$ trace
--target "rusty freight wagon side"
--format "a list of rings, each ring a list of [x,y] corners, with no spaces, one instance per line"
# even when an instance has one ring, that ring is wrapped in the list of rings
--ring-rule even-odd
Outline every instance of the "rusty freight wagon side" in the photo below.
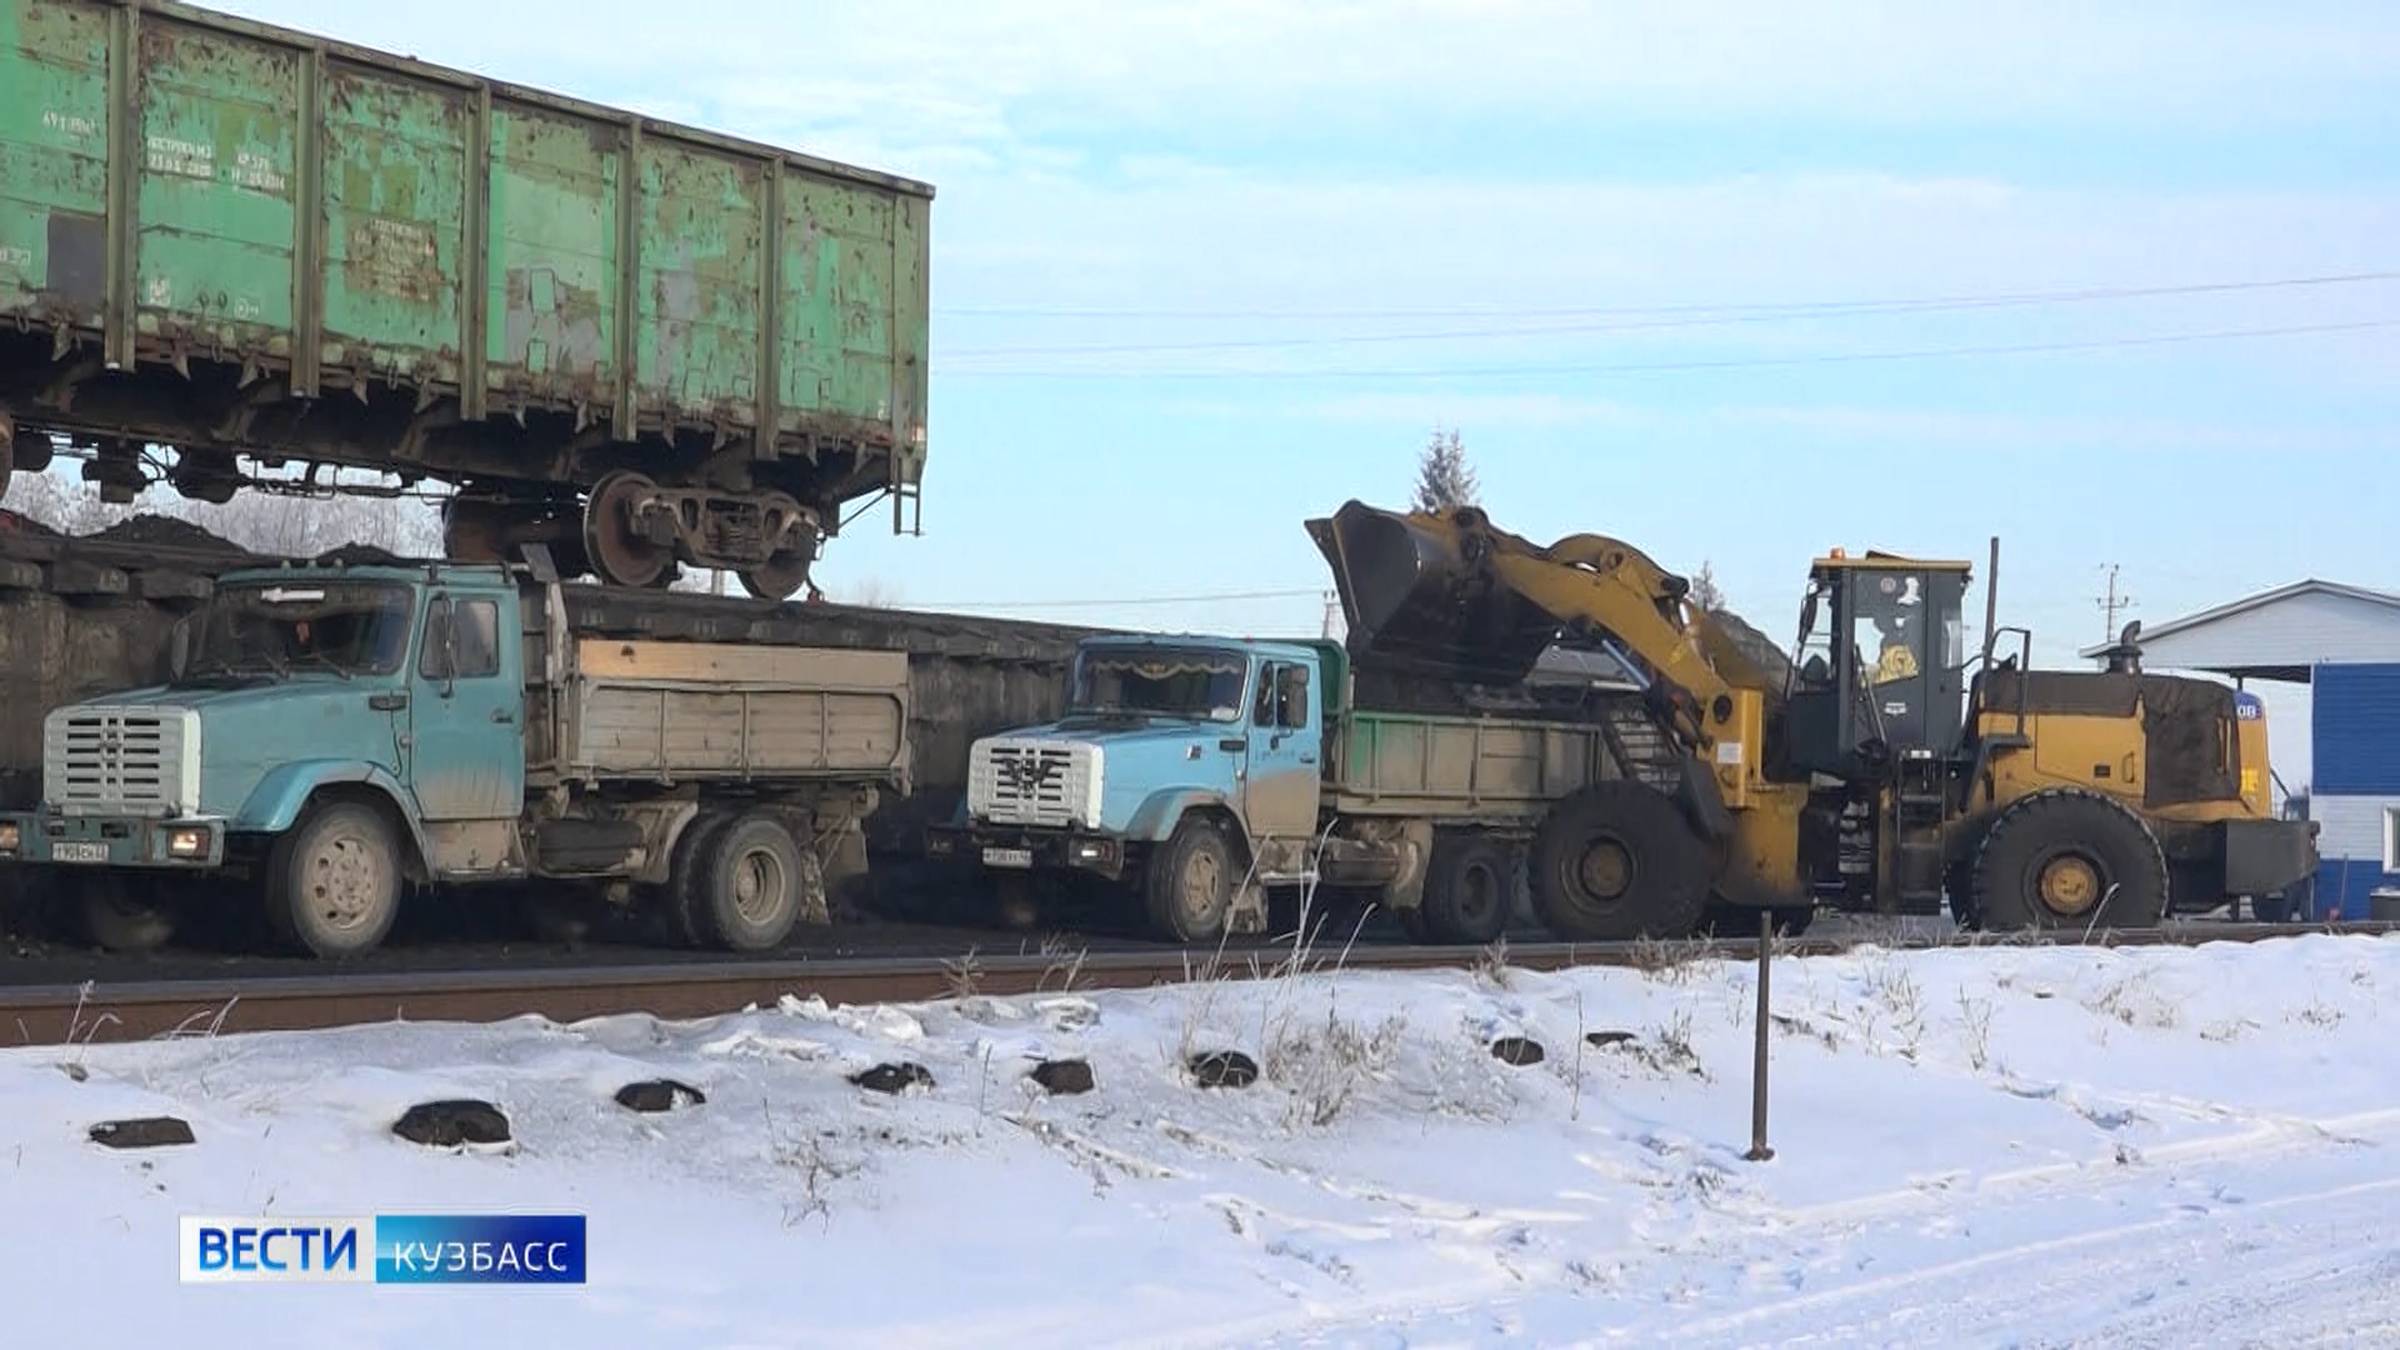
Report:
[[[531,538],[623,585],[656,582],[678,561],[735,569],[758,594],[794,592],[846,504],[889,495],[895,526],[906,520],[924,470],[930,186],[161,0],[0,0],[0,474],[44,468],[63,443],[92,456],[83,473],[113,500],[127,500],[155,475],[195,498],[227,500],[265,465],[349,466],[458,485],[448,529],[454,555],[488,560]]]

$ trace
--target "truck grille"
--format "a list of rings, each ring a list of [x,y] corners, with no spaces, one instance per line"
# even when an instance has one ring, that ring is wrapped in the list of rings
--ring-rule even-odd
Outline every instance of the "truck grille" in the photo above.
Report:
[[[969,811],[976,819],[998,824],[1055,827],[1098,825],[1099,804],[1099,759],[1096,747],[1073,743],[1002,739],[977,742],[971,756],[969,783]]]
[[[173,817],[196,808],[199,738],[198,715],[190,710],[162,707],[116,707],[84,705],[55,710],[44,722],[44,794],[47,804],[70,814],[120,814]]]

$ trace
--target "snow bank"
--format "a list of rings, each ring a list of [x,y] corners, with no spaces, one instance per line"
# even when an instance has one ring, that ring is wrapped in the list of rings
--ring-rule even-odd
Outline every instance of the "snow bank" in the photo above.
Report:
[[[418,1025],[0,1053],[0,1278],[12,1344],[1145,1344],[1647,1341],[1893,1343],[2377,1334],[2398,1338],[2400,1065],[2382,1007],[2400,986],[2400,940],[2312,937],[2192,949],[1863,952],[1777,965],[1773,1163],[1745,1163],[1752,971],[1736,963],[1544,974],[1341,974],[1148,990],[837,1009],[810,1000],[692,1024],[622,1016],[578,1024]],[[177,1285],[178,1215],[509,1211],[588,1213],[591,1283],[580,1290]],[[516,1142],[498,1150],[428,1151],[388,1132],[408,1104],[452,1096],[491,1099],[510,1115]],[[196,1146],[118,1155],[87,1141],[95,1121],[156,1113],[190,1120]],[[623,1084],[659,1077],[700,1086],[705,1105],[639,1116],[611,1100]],[[1194,1086],[1191,1056],[1227,1048],[1255,1058],[1262,1080],[1244,1090]],[[925,1065],[935,1085],[893,1097],[860,1091],[851,1075],[896,1060]],[[1027,1075],[1045,1057],[1089,1060],[1095,1091],[1049,1098]],[[1487,1051],[1503,1035],[1541,1042],[1541,1064],[1511,1068]]]

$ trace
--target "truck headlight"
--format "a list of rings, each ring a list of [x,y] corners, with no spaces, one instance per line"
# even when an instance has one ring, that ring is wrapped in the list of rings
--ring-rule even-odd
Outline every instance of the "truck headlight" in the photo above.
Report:
[[[21,826],[14,822],[0,823],[0,853],[14,853],[21,847]]]
[[[171,857],[188,858],[204,856],[208,845],[208,831],[197,828],[175,828],[168,832],[168,851]]]

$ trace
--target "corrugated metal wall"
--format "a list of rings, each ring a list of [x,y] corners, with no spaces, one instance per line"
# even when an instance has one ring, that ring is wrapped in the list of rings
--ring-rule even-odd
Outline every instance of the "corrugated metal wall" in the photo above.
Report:
[[[2319,909],[2324,912],[2338,905],[2344,917],[2367,918],[2371,893],[2379,888],[2400,887],[2400,860],[2394,857],[2392,812],[2400,809],[2400,663],[2347,663],[2316,666],[2314,671],[2312,732],[2315,767],[2311,814],[2320,824]]]

